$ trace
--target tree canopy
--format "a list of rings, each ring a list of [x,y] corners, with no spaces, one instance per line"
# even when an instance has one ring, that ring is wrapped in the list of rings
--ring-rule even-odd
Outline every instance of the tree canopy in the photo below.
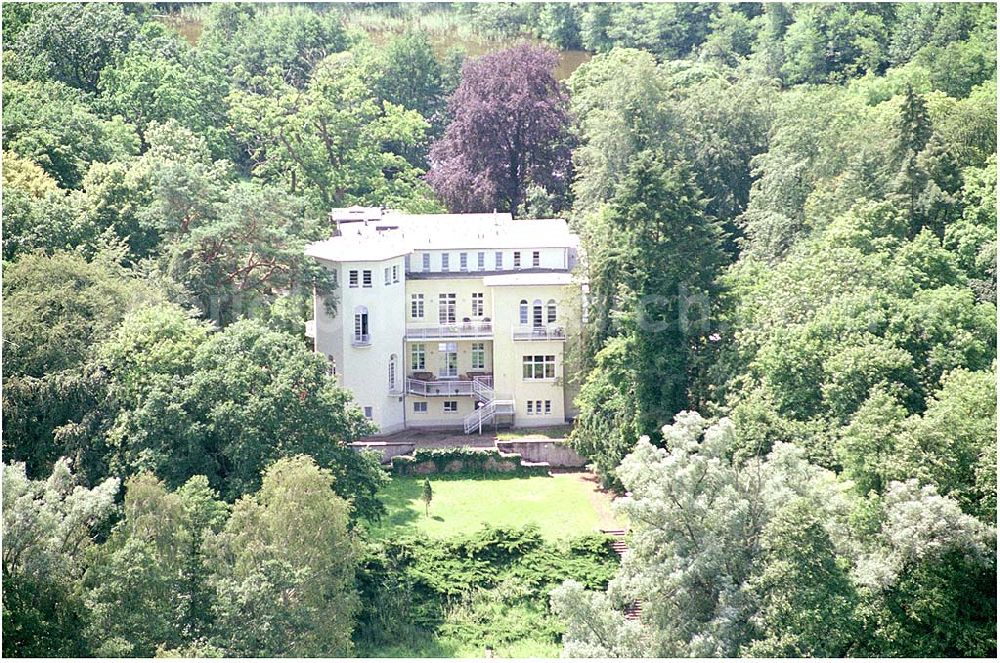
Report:
[[[567,97],[552,75],[558,56],[551,50],[524,44],[481,57],[463,66],[461,82],[449,100],[450,121],[441,139],[431,146],[428,180],[451,210],[469,212],[499,209],[518,215],[524,211],[529,186],[535,184],[554,197],[563,194],[569,181],[568,120]]]
[[[504,646],[541,633],[550,648],[581,656],[996,656],[996,4],[989,3],[563,3],[348,3],[336,5],[9,3],[3,5],[3,607],[5,656],[344,656],[440,635],[479,647],[504,627]],[[388,479],[376,455],[354,452],[347,443],[374,430],[304,334],[314,295],[330,294],[331,274],[304,256],[305,244],[328,237],[331,206],[387,206],[413,213],[508,211],[518,218],[564,216],[580,238],[575,278],[583,296],[581,334],[567,339],[564,376],[575,419],[567,442],[590,461],[631,525],[621,572],[604,536],[545,546],[537,532],[494,529],[461,541],[371,541],[367,524],[386,512],[379,493]],[[641,601],[642,620],[625,620],[623,607]]]

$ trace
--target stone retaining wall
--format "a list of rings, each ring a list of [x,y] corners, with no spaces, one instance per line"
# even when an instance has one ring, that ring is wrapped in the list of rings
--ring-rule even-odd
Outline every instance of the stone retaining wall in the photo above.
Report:
[[[553,440],[528,440],[496,441],[496,448],[503,453],[515,453],[520,455],[524,461],[535,463],[545,463],[554,468],[582,468],[589,464],[587,460],[565,445]]]
[[[553,468],[584,468],[589,461],[564,444],[554,440],[525,440],[497,441],[494,447],[503,454],[519,454],[524,462],[535,464],[545,464]],[[349,446],[356,451],[369,450],[380,453],[382,464],[389,464],[396,456],[411,456],[417,448],[433,448],[439,445],[425,445],[414,442],[371,441],[350,443]],[[418,474],[425,473],[415,467],[413,471]],[[510,471],[505,468],[498,471]]]
[[[371,442],[353,442],[348,445],[352,450],[359,451],[369,450],[378,452],[382,455],[381,464],[390,464],[393,457],[412,454],[416,448],[416,444],[411,442],[396,442],[375,441]]]

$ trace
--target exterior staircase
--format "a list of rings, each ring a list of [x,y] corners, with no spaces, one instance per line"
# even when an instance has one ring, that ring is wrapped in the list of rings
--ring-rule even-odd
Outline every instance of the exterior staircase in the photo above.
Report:
[[[628,546],[625,539],[625,530],[621,529],[602,530],[602,532],[614,538],[612,539],[611,545],[614,551],[618,554],[620,558],[628,551]],[[627,604],[624,609],[624,615],[627,620],[638,621],[641,616],[642,605],[640,600],[636,599]]]
[[[493,422],[497,415],[506,415],[514,413],[514,399],[497,399],[495,392],[490,382],[478,377],[473,380],[473,394],[481,405],[473,412],[464,418],[464,431],[467,435],[473,432],[482,433],[483,425],[487,425]]]

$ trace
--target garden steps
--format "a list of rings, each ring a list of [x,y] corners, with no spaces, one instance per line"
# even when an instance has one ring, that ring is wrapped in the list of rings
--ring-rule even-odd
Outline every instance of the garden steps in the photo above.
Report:
[[[624,529],[603,529],[602,532],[612,537],[611,547],[618,554],[621,559],[628,550],[628,546],[625,537],[626,533]],[[637,599],[626,605],[624,609],[624,615],[627,620],[636,621],[641,618],[642,605],[641,601]]]

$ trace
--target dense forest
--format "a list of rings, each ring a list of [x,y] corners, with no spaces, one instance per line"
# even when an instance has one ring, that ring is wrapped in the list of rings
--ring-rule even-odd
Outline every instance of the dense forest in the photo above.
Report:
[[[996,6],[991,4],[550,3],[140,4],[3,4],[3,654],[25,656],[350,656],[443,632],[475,644],[544,636],[570,656],[996,656]],[[331,283],[302,250],[330,233],[329,209],[358,204],[421,212],[508,210],[517,217],[565,216],[581,236],[588,311],[573,348],[579,413],[568,442],[591,462],[630,525],[630,550],[619,567],[598,536],[552,545],[531,530],[490,530],[459,540],[369,541],[364,525],[386,512],[378,493],[391,479],[376,459],[344,445],[374,431],[302,334],[314,297]],[[641,601],[642,620],[626,620],[622,607]]]

